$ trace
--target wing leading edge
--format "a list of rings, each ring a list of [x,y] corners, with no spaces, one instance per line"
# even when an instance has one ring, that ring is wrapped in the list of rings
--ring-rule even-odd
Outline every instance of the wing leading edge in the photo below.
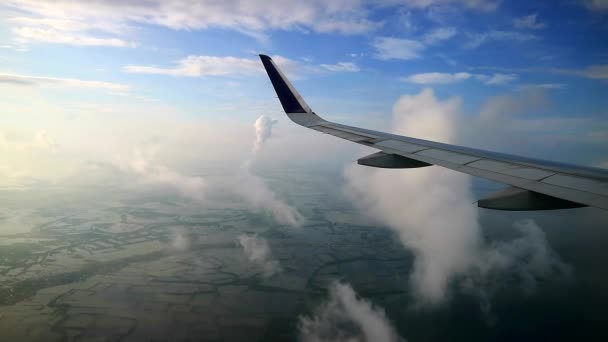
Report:
[[[468,174],[511,185],[511,188],[492,195],[477,202],[480,207],[504,210],[539,210],[572,208],[590,206],[608,210],[608,170],[560,163],[470,148],[402,136],[329,122],[315,114],[269,56],[259,55],[283,108],[289,118],[299,125],[380,150],[379,152],[360,159],[359,164],[375,167],[390,168],[410,168],[437,165]]]

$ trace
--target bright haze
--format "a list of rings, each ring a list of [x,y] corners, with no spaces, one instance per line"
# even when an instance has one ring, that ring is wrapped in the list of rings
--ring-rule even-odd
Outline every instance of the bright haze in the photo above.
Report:
[[[604,341],[608,284],[603,264],[608,258],[608,212],[592,208],[544,212],[501,212],[479,209],[474,202],[502,186],[436,167],[413,170],[385,170],[356,165],[353,161],[376,151],[294,125],[285,115],[257,54],[269,54],[316,113],[331,121],[430,140],[569,163],[608,168],[608,2],[603,0],[570,0],[547,2],[486,0],[312,1],[61,0],[57,1],[11,0],[0,3],[0,257],[0,330],[0,339],[57,340],[113,337],[136,339],[357,341],[478,340],[569,340],[584,335]]]

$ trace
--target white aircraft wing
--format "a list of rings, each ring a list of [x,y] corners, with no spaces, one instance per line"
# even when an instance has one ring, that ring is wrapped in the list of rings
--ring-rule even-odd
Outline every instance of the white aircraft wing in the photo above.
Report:
[[[498,192],[478,201],[478,206],[485,208],[505,210],[540,210],[573,208],[590,206],[608,210],[608,170],[566,164],[470,148],[397,135],[329,122],[315,114],[269,56],[259,55],[284,110],[289,118],[296,123],[305,127],[380,150],[381,151],[359,159],[358,163],[362,165],[385,168],[416,168],[437,165],[468,174],[511,185],[508,189]]]

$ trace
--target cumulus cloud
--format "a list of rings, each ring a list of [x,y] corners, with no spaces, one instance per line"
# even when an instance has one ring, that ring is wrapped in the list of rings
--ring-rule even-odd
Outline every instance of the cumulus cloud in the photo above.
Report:
[[[532,14],[514,19],[513,23],[515,28],[520,29],[532,29],[536,30],[545,28],[546,26],[547,25],[536,20],[538,15],[535,13],[536,14]]]
[[[425,48],[424,44],[414,40],[393,38],[389,37],[379,37],[374,40],[372,45],[376,50],[375,57],[382,60],[388,60],[392,59],[407,60],[415,59],[419,58],[421,53]]]
[[[272,129],[273,125],[277,123],[277,120],[272,119],[265,115],[261,115],[255,122],[254,127],[255,127],[256,137],[254,144],[254,154],[258,152],[266,141],[272,134]]]
[[[471,205],[473,199],[470,189],[470,177],[438,167],[404,170],[387,177],[386,170],[358,167],[353,166],[346,169],[346,177],[348,181],[347,193],[360,207],[395,231],[403,244],[415,254],[416,259],[410,280],[413,288],[420,301],[431,304],[443,301],[447,295],[448,284],[455,275],[465,273],[476,259],[479,248],[479,240],[476,208]],[[426,89],[417,95],[401,97],[394,106],[393,131],[398,134],[417,136],[436,141],[453,142],[455,138],[454,126],[459,114],[460,100],[453,98],[442,102],[436,99],[432,90]]]
[[[266,239],[254,235],[240,234],[237,239],[249,261],[262,269],[264,277],[270,277],[281,271],[281,268],[279,262],[273,258],[270,248]]]
[[[382,308],[376,306],[372,303],[358,296],[349,284],[334,282],[330,287],[328,300],[317,308],[310,317],[306,316],[301,316],[298,323],[300,340],[307,342],[338,341],[366,341],[389,342],[403,341],[398,334]]]
[[[250,205],[257,209],[269,210],[277,222],[291,226],[298,227],[302,225],[304,221],[304,217],[299,213],[297,209],[280,200],[277,196],[268,186],[264,180],[256,175],[253,170],[253,162],[256,157],[265,143],[272,136],[272,126],[277,122],[262,114],[256,121],[254,125],[256,133],[251,159],[246,160],[241,166],[240,171],[233,185],[234,191],[244,198]]]
[[[529,284],[531,279],[548,274],[555,268],[564,269],[546,243],[542,230],[528,220],[515,225],[522,237],[502,243],[487,243],[481,237],[477,206],[471,204],[474,200],[471,190],[470,177],[447,169],[436,167],[396,171],[350,166],[344,170],[347,181],[346,193],[362,211],[370,215],[396,232],[404,246],[414,254],[415,262],[409,279],[419,305],[435,305],[449,299],[451,284],[464,276],[475,274],[481,279],[500,272],[510,272],[515,268],[522,282]],[[453,143],[457,140],[461,116],[459,99],[438,100],[431,89],[426,89],[415,95],[404,95],[395,104],[393,112],[393,129],[395,133],[437,141]],[[484,281],[478,281],[475,286],[483,286]]]

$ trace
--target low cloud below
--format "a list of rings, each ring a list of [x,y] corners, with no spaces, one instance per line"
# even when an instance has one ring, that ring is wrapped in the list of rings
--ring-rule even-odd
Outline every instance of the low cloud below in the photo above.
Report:
[[[256,138],[253,151],[257,153],[266,141],[272,134],[272,129],[273,125],[277,123],[277,120],[272,119],[265,115],[261,115],[255,122],[254,126],[256,134]]]
[[[328,300],[317,308],[311,316],[301,316],[299,322],[299,334],[300,340],[306,342],[337,341],[350,342],[361,341],[388,342],[403,341],[386,315],[383,309],[358,296],[349,284],[335,282],[330,287]]]
[[[552,251],[545,238],[544,233],[533,221],[523,221],[515,223],[515,231],[520,234],[511,240],[499,242],[487,242],[482,236],[478,208],[473,204],[475,200],[471,190],[471,178],[466,175],[436,166],[419,169],[403,170],[387,170],[350,166],[345,169],[347,182],[346,193],[363,211],[396,232],[404,246],[414,254],[415,261],[409,280],[418,305],[433,306],[447,301],[454,283],[471,276],[476,280],[468,284],[481,292],[489,289],[480,289],[489,284],[488,279],[500,274],[514,274],[518,281],[525,289],[534,290],[536,279],[557,273],[567,273],[567,268]],[[403,96],[394,105],[393,132],[400,134],[449,143],[456,143],[460,114],[460,99],[453,98],[442,101],[437,99],[431,89],[426,89],[415,95]]]
[[[239,243],[248,259],[251,262],[261,269],[264,277],[270,277],[281,271],[281,268],[279,262],[273,258],[270,248],[266,239],[253,235],[242,234],[237,237]]]
[[[276,194],[270,189],[264,180],[256,175],[253,170],[253,163],[258,153],[272,134],[272,127],[277,121],[263,115],[258,118],[254,124],[256,135],[252,152],[251,159],[245,161],[241,166],[240,170],[233,186],[233,190],[243,198],[256,209],[264,209],[269,210],[277,222],[296,227],[301,226],[304,221],[304,217],[299,213],[297,209],[278,198]]]

